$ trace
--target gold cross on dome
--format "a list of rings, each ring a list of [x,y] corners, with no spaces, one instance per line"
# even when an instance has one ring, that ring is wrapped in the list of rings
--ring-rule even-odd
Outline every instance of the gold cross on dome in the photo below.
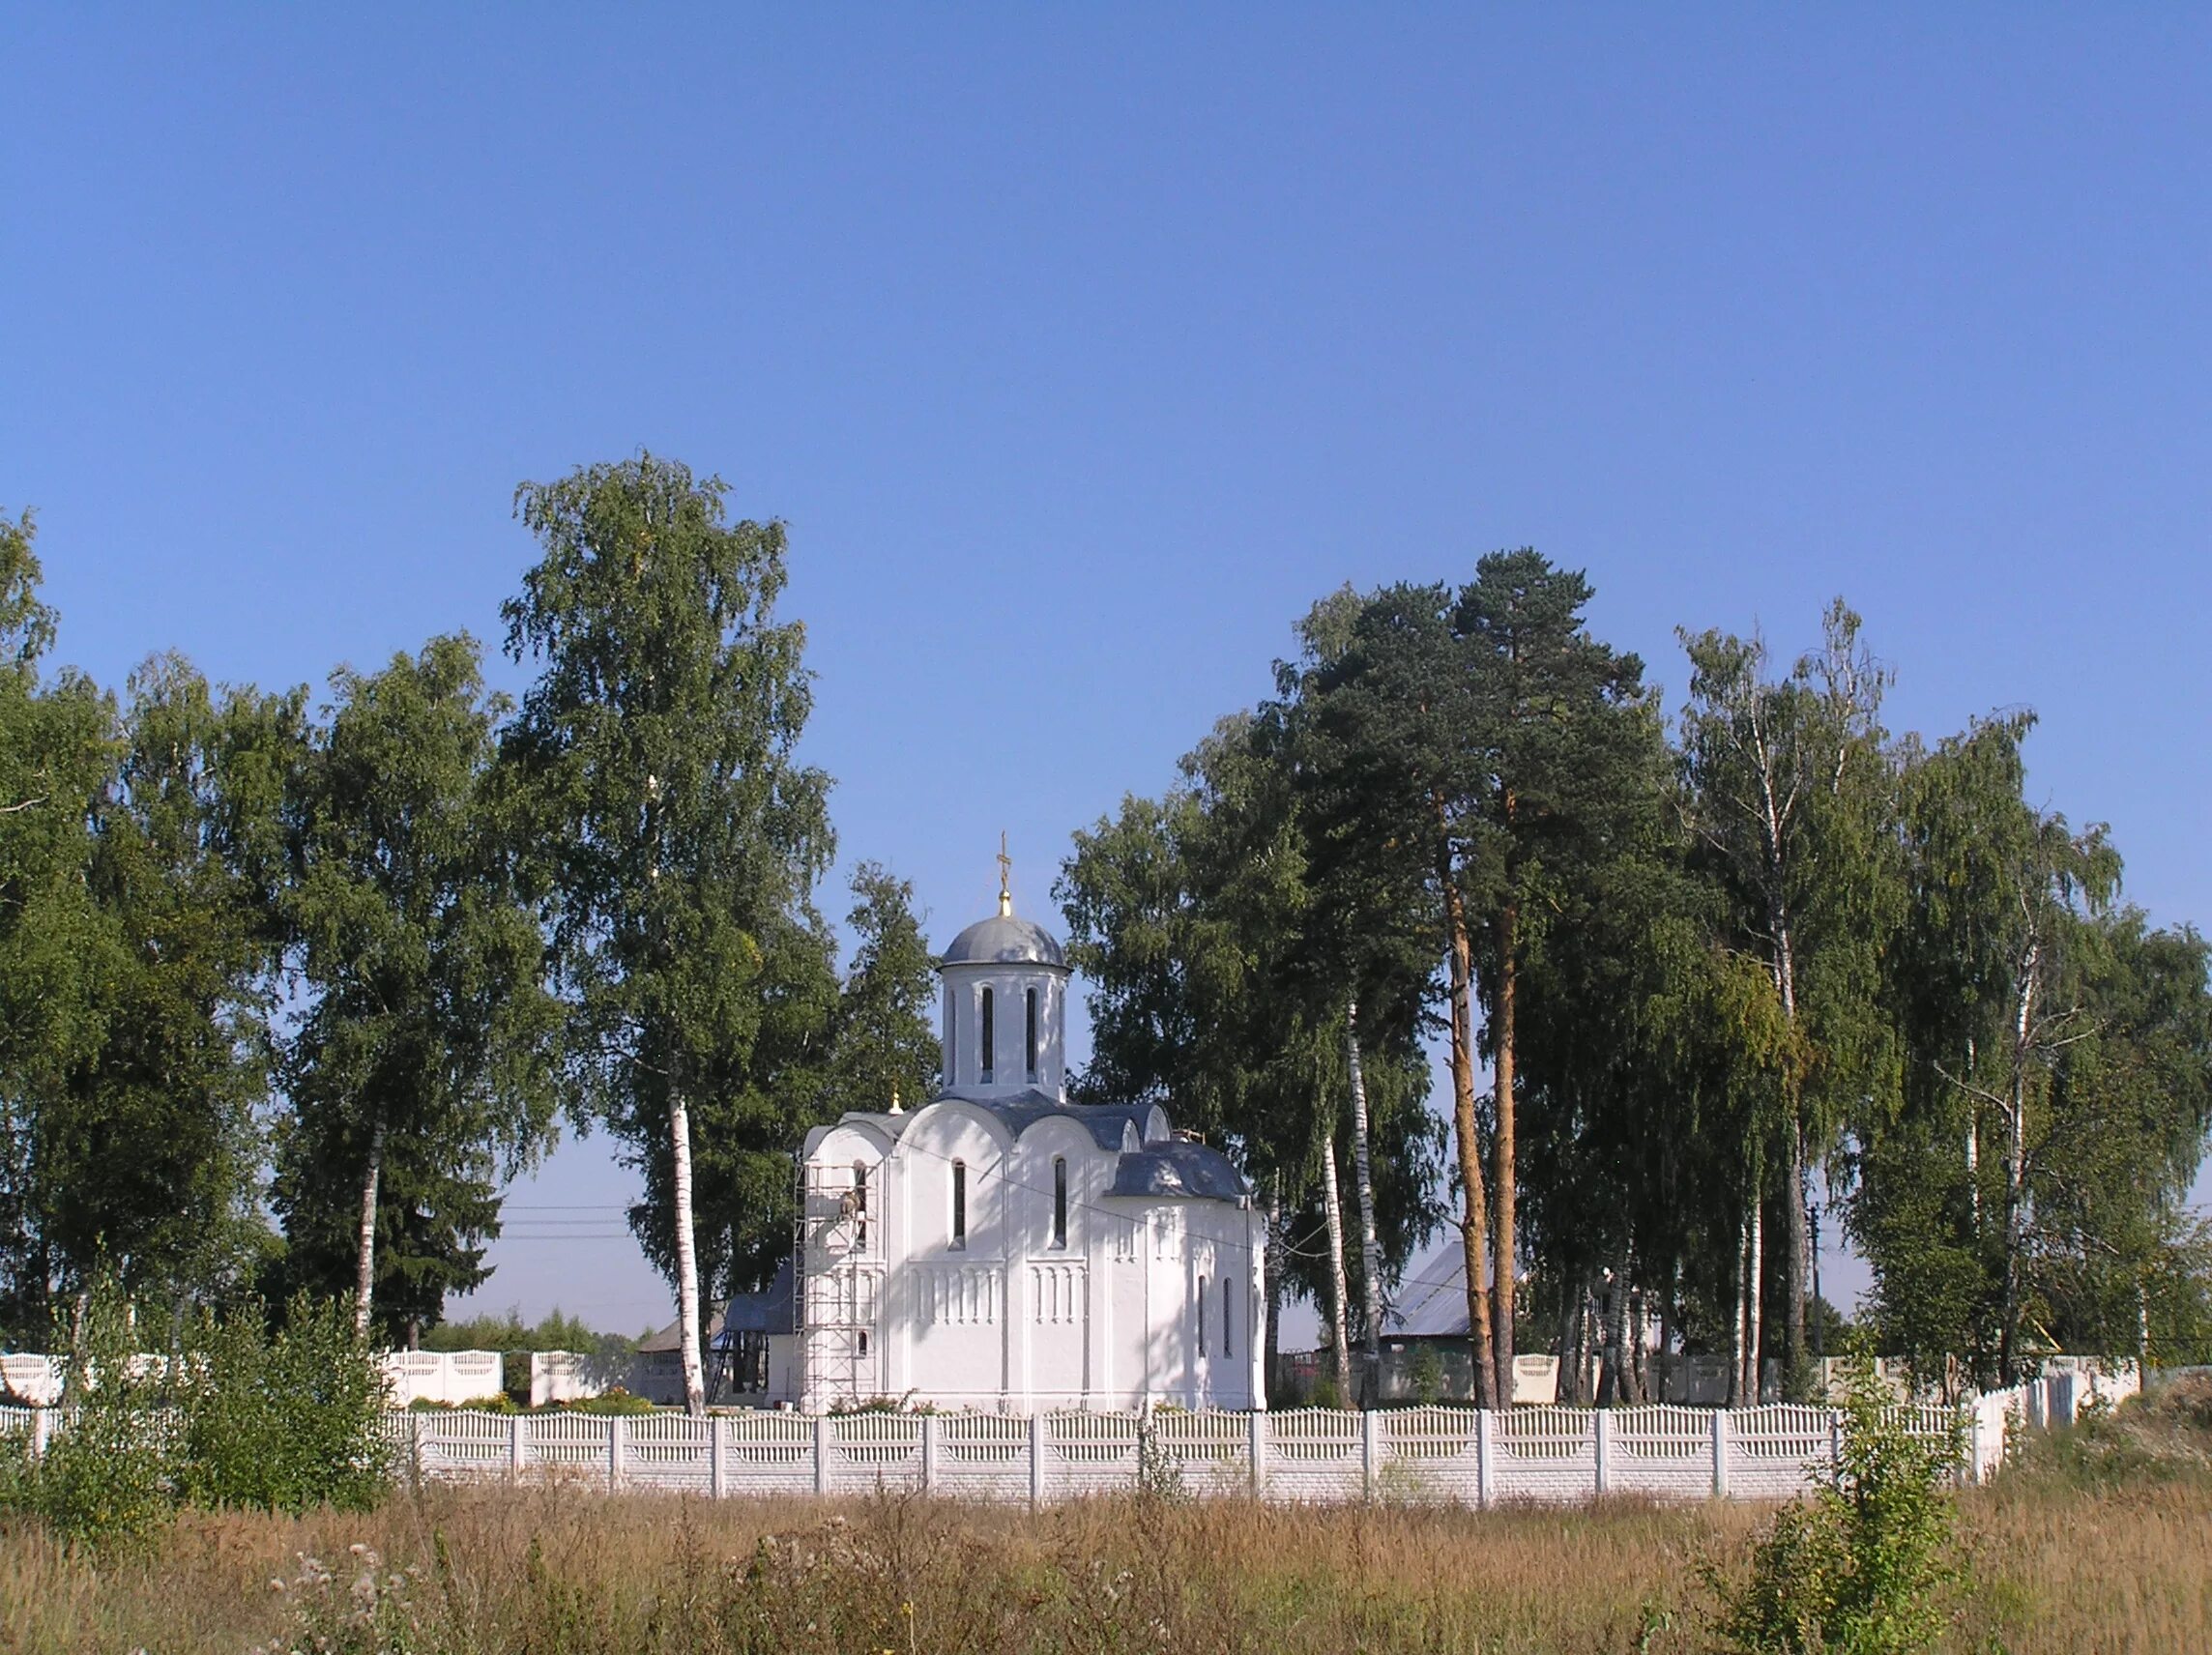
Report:
[[[999,895],[1000,910],[1001,915],[1009,915],[1011,912],[1010,879],[1011,859],[1007,852],[1006,832],[1002,829],[1000,850],[996,858],[999,864],[1001,877],[1001,887]]]

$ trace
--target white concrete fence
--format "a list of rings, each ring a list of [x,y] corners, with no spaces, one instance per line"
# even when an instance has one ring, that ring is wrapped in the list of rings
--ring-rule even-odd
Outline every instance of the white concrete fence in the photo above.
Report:
[[[403,1463],[426,1479],[567,1482],[594,1488],[718,1495],[856,1495],[885,1490],[1033,1505],[1165,1485],[1194,1495],[1244,1495],[1281,1501],[1426,1500],[1487,1507],[1511,1503],[1571,1504],[1613,1494],[1670,1499],[1783,1499],[1809,1487],[1834,1455],[1841,1415],[1831,1408],[1779,1405],[1731,1411],[1644,1405],[1605,1410],[1544,1406],[1497,1411],[1443,1406],[1362,1412],[1312,1409],[1274,1413],[1052,1413],[1033,1415],[868,1413],[816,1416],[763,1411],[694,1419],[682,1415],[392,1413],[387,1427]],[[1999,1465],[2015,1412],[1904,1404],[1892,1411],[1915,1437],[1950,1447],[1958,1431],[1960,1481],[1982,1480]]]
[[[567,1483],[596,1489],[730,1496],[838,1495],[913,1491],[948,1497],[1038,1505],[1082,1496],[1169,1486],[1194,1495],[1242,1495],[1285,1502],[1429,1501],[1485,1508],[1507,1504],[1573,1504],[1615,1494],[1669,1500],[1786,1498],[1812,1487],[1837,1451],[1842,1414],[1826,1407],[1777,1405],[1733,1410],[1642,1405],[1603,1409],[1544,1406],[1491,1411],[1445,1405],[1363,1412],[1309,1408],[1281,1412],[1042,1413],[1035,1416],[872,1412],[819,1416],[767,1410],[711,1415],[389,1410],[384,1428],[406,1475],[434,1480]],[[1956,1452],[1954,1481],[1984,1482],[1999,1468],[2020,1431],[2068,1426],[2092,1395],[2112,1402],[2138,1388],[2136,1374],[2062,1373],[1962,1405],[1896,1404],[1887,1413],[1915,1437]],[[24,1435],[36,1455],[64,1425],[62,1408],[0,1408],[0,1437]]]

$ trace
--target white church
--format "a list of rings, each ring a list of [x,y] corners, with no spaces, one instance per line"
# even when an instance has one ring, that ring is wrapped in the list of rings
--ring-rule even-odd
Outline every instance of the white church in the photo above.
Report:
[[[998,913],[962,930],[942,955],[941,1089],[918,1108],[852,1113],[808,1134],[801,1156],[802,1215],[795,1269],[768,1292],[735,1300],[714,1342],[747,1400],[821,1411],[879,1400],[1018,1413],[1064,1408],[1135,1409],[1154,1405],[1240,1409],[1264,1407],[1265,1222],[1241,1175],[1219,1150],[1177,1135],[1158,1105],[1070,1105],[1064,1089],[1063,1013],[1070,972],[1059,942],[1038,925],[1016,915],[1003,877]]]

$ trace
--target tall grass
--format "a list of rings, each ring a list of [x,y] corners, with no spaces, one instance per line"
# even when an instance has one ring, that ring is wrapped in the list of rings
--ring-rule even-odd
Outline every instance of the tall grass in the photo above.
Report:
[[[1700,1561],[1739,1569],[1768,1513],[1742,1505],[1659,1508],[1618,1503],[1578,1510],[1478,1513],[1429,1508],[1293,1508],[1129,1498],[1079,1503],[1039,1515],[891,1497],[832,1503],[624,1498],[547,1488],[423,1491],[357,1516],[187,1513],[161,1534],[157,1552],[101,1560],[24,1522],[0,1532],[0,1647],[13,1652],[189,1652],[306,1647],[479,1655],[713,1655],[748,1651],[1692,1651],[1710,1645],[1713,1609],[1698,1582]],[[1960,1515],[1978,1582],[1945,1642],[1962,1651],[2212,1649],[2212,1485],[2180,1480],[2121,1489],[2025,1480],[1965,1495]]]

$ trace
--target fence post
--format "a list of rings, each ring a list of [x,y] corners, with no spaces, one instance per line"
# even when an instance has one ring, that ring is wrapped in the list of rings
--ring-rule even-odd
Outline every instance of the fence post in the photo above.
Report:
[[[1967,1482],[1977,1484],[1982,1480],[1984,1441],[1984,1411],[1979,1399],[1968,1406],[1972,1408],[1968,1432],[1969,1450],[1967,1471]]]
[[[1595,1443],[1595,1494],[1601,1497],[1610,1493],[1611,1483],[1614,1422],[1612,1409],[1603,1408],[1594,1410]]]
[[[42,1406],[34,1410],[32,1416],[30,1439],[30,1454],[33,1461],[44,1460],[50,1439],[52,1423],[52,1408]]]
[[[1040,1412],[1033,1412],[1029,1417],[1028,1444],[1029,1466],[1029,1508],[1033,1513],[1040,1511],[1043,1502],[1044,1433],[1044,1415]]]
[[[1269,1444],[1268,1417],[1263,1410],[1253,1409],[1247,1414],[1248,1428],[1248,1448],[1251,1496],[1256,1500],[1266,1498],[1268,1483],[1268,1467],[1267,1463]]]
[[[1496,1502],[1495,1472],[1495,1409],[1478,1410],[1476,1424],[1476,1501],[1478,1509],[1488,1509]]]
[[[520,1481],[526,1463],[525,1423],[528,1416],[521,1414],[511,1415],[509,1422],[509,1465],[510,1480]]]
[[[1954,1440],[1960,1449],[1962,1458],[1958,1472],[1959,1483],[1963,1486],[1975,1483],[1978,1464],[1974,1406],[1970,1404],[1953,1408]]]
[[[1373,1501],[1377,1491],[1379,1413],[1371,1409],[1361,1411],[1361,1448],[1362,1500]]]
[[[829,1419],[827,1415],[816,1415],[813,1421],[814,1488],[817,1495],[827,1495],[830,1490],[830,1443]]]
[[[924,1413],[920,1420],[921,1486],[925,1495],[935,1494],[938,1474],[939,1421],[934,1413]]]
[[[623,1483],[625,1467],[625,1454],[627,1420],[619,1415],[607,1415],[609,1430],[607,1463],[608,1490],[610,1494],[619,1492]]]
[[[724,1421],[721,1417],[711,1413],[708,1417],[709,1438],[709,1474],[711,1497],[719,1498],[726,1494]]]
[[[1729,1462],[1732,1432],[1732,1416],[1727,1408],[1715,1408],[1711,1416],[1712,1495],[1716,1499],[1729,1498]]]

